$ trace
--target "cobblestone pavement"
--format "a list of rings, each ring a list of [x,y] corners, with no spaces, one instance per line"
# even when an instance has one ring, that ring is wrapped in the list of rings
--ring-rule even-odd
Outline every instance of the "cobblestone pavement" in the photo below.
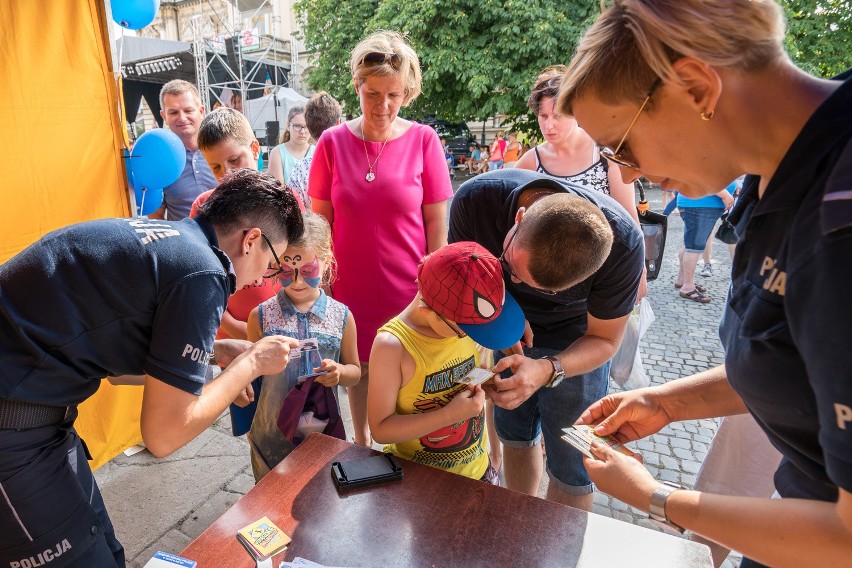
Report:
[[[229,419],[225,416],[198,438],[171,456],[158,460],[145,451],[130,457],[121,455],[97,471],[95,476],[101,488],[120,540],[125,545],[129,567],[141,567],[158,549],[178,553],[254,485],[245,439],[231,437]],[[723,363],[717,331],[729,278],[730,263],[727,247],[717,241],[713,248],[713,277],[696,276],[696,281],[706,287],[713,300],[708,305],[681,299],[673,285],[677,270],[677,253],[682,243],[683,224],[679,216],[672,214],[663,266],[659,278],[649,284],[649,295],[656,318],[641,344],[644,366],[653,384],[661,384]],[[634,444],[654,477],[691,487],[717,427],[716,420],[698,420],[670,425],[659,433]],[[594,501],[594,512],[657,530],[644,514],[613,498],[597,492]],[[653,210],[661,211],[660,190],[651,190],[648,195]],[[726,568],[734,567],[739,557],[733,554],[725,564]],[[344,415],[349,416],[344,395]],[[540,495],[544,495],[546,480],[542,484]]]

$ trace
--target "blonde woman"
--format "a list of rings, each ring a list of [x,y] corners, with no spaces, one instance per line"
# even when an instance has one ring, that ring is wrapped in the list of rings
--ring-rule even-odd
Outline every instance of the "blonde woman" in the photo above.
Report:
[[[730,218],[739,235],[727,305],[719,332],[727,356],[723,366],[656,387],[608,396],[590,407],[580,418],[603,434],[617,433],[625,442],[649,436],[674,421],[751,413],[784,458],[775,475],[775,486],[782,499],[741,498],[678,489],[657,482],[639,462],[597,445],[585,464],[597,487],[634,507],[745,554],[744,566],[846,566],[852,557],[852,355],[850,272],[852,253],[852,204],[849,193],[852,157],[852,80],[822,80],[797,69],[783,50],[784,24],[781,8],[771,0],[615,0],[588,31],[566,73],[557,106],[564,114],[573,114],[628,183],[642,176],[693,199],[713,194],[743,173],[749,173]]]
[[[447,243],[447,203],[453,192],[439,138],[431,127],[399,118],[398,111],[418,97],[421,89],[421,74],[418,56],[398,32],[380,31],[362,40],[351,52],[350,65],[354,87],[360,102],[361,116],[324,132],[318,143],[311,167],[309,193],[313,210],[325,216],[332,227],[334,249],[338,264],[338,278],[332,287],[334,298],[349,306],[359,327],[358,348],[363,378],[349,393],[356,443],[366,445],[371,443],[366,420],[366,399],[370,350],[377,330],[406,306],[417,292],[416,277],[418,263],[422,257]]]

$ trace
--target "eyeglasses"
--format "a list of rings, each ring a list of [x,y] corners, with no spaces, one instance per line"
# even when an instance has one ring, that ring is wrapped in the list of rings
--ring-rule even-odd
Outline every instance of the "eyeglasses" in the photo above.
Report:
[[[399,70],[402,63],[402,58],[399,54],[393,53],[373,52],[369,52],[362,58],[362,64],[369,66],[382,65],[380,64],[389,63],[395,70]]]
[[[634,162],[629,160],[622,155],[623,147],[627,137],[656,89],[661,84],[658,78],[649,90],[647,95],[624,135],[617,146],[614,151],[608,147],[600,147],[600,154],[605,158],[620,166],[626,167],[631,169],[638,170],[639,166]]]
[[[509,240],[509,241],[498,258],[504,271],[506,271],[512,278],[536,291],[546,295],[555,295],[559,292],[557,291],[548,290],[532,286],[523,281],[513,270],[506,259],[505,256],[512,244],[519,230],[520,220],[515,226],[515,230]]]
[[[267,273],[262,277],[268,279],[277,277],[283,271],[283,267],[279,258],[271,242],[265,234],[261,231],[261,235],[266,242],[271,251],[276,263],[278,266],[278,268],[270,267],[267,269]],[[271,269],[273,272],[269,272]]]
[[[458,338],[463,338],[467,336],[467,334],[455,325],[446,319],[438,312],[429,306],[426,302],[421,295],[420,301],[436,315],[448,328],[456,334]]]
[[[307,126],[305,125],[300,124],[290,123],[290,126],[295,132],[300,133],[307,131]]]

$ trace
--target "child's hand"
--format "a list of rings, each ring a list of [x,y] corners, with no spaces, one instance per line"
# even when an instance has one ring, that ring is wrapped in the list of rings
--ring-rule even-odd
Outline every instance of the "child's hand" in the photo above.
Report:
[[[245,407],[252,403],[254,399],[254,390],[252,384],[249,384],[237,397],[232,403],[240,407]]]
[[[330,387],[336,386],[340,381],[340,374],[342,366],[338,363],[331,359],[323,359],[321,366],[313,369],[314,372],[320,372],[325,371],[326,373],[315,378],[314,381],[325,386]]]
[[[468,386],[468,388],[459,392],[450,402],[447,407],[454,422],[459,422],[480,415],[483,411],[486,399],[485,393],[480,385]]]

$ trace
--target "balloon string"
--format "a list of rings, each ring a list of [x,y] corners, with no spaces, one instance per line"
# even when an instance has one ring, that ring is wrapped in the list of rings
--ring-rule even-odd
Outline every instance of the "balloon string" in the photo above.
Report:
[[[121,35],[120,39],[121,41],[119,49],[118,66],[118,71],[120,74],[123,58],[124,38],[125,28],[121,26]]]
[[[142,188],[141,194],[142,192],[141,202],[139,206],[139,212],[137,216],[139,217],[143,216],[144,206],[145,199],[147,191],[147,188],[143,187]]]

